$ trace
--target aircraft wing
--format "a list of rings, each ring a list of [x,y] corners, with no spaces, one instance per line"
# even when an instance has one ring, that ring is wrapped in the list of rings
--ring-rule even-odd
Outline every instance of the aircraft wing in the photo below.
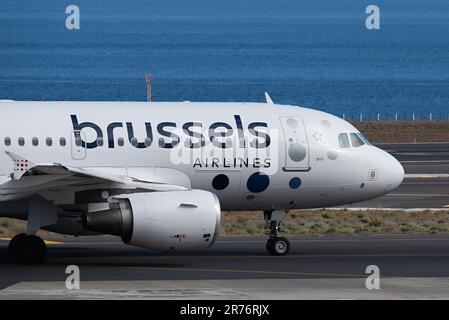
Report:
[[[190,180],[187,175],[177,169],[155,167],[123,168],[119,171],[115,171],[110,168],[98,167],[77,167],[56,163],[36,163],[12,152],[6,152],[14,163],[14,171],[8,179],[4,179],[0,181],[0,195],[6,191],[10,194],[16,192],[21,194],[38,192],[54,188],[61,188],[73,186],[90,186],[112,184],[116,187],[126,189],[142,189],[152,191],[174,191],[187,190],[191,188]]]

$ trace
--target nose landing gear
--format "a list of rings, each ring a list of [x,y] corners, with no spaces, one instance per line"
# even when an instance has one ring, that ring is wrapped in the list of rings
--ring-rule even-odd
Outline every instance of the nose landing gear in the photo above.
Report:
[[[290,249],[290,243],[286,238],[279,236],[281,231],[280,227],[281,221],[285,218],[286,212],[279,210],[272,211],[264,211],[264,218],[267,224],[268,229],[267,234],[269,238],[266,244],[266,248],[268,252],[272,255],[283,256],[288,254]]]

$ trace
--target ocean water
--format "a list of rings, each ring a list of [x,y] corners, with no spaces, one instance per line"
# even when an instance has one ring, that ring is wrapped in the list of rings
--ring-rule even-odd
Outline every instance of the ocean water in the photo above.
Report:
[[[372,1],[348,0],[147,0],[80,0],[74,1],[48,0],[0,0],[0,99],[31,100],[119,100],[144,101],[146,97],[144,74],[153,73],[153,101],[264,101],[263,92],[268,91],[275,102],[310,107],[349,117],[361,113],[419,113],[449,116],[449,0],[378,0]],[[381,30],[366,30],[365,25],[365,8],[370,4],[379,5],[381,13]],[[65,8],[71,3],[79,5],[81,13],[81,30],[67,30]]]

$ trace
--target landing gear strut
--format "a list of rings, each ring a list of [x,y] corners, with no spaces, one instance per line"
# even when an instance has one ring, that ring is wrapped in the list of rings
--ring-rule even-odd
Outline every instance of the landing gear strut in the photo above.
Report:
[[[24,233],[16,235],[9,243],[8,251],[10,256],[16,263],[27,264],[36,264],[41,262],[45,259],[47,252],[47,247],[44,241],[39,237],[35,235],[28,235]]]
[[[289,241],[285,238],[280,236],[280,225],[282,221],[285,217],[286,213],[285,211],[277,210],[272,211],[264,211],[264,218],[267,224],[268,233],[269,238],[266,244],[266,248],[268,252],[272,255],[280,256],[287,255],[290,249],[290,245]]]

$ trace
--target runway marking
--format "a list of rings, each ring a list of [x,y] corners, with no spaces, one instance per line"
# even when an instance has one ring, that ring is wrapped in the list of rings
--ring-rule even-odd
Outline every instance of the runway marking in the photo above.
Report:
[[[378,143],[374,144],[377,146],[388,146],[393,145],[391,146],[398,145],[408,145],[412,146],[423,145],[433,145],[431,144],[438,145],[446,145],[449,143],[444,141],[441,141],[437,142],[396,142]]]
[[[413,197],[445,197],[449,196],[449,194],[438,194],[424,193],[418,194],[394,193],[387,193],[389,194],[385,194],[385,196],[396,196]]]
[[[336,242],[334,243],[343,242],[375,242],[398,241],[444,241],[449,242],[449,238],[391,238],[386,238],[378,239],[372,238],[374,239],[289,239],[290,242]],[[76,245],[116,245],[125,246],[124,242],[64,242],[54,242],[54,244],[65,245],[63,246],[71,245],[69,246]],[[225,239],[223,240],[217,240],[216,245],[228,243],[266,243],[266,239],[258,240],[250,240],[252,239],[244,240]],[[393,210],[399,210],[398,208]],[[440,208],[435,208],[440,210]]]
[[[48,240],[44,240],[45,244],[50,245],[61,245],[66,243],[54,241]]]
[[[404,178],[409,179],[424,179],[441,178],[449,178],[449,174],[406,174],[405,173]]]
[[[449,238],[374,238],[375,236],[373,238],[363,239],[289,239],[290,242],[336,242],[334,243],[343,242],[372,242],[407,241],[444,241],[449,242]],[[54,244],[66,246],[79,245],[114,245],[127,246],[122,242],[118,241],[110,242],[69,242],[47,241]],[[255,240],[251,239],[232,239],[232,236],[227,239],[218,239],[215,245],[234,243],[266,243],[266,239]],[[0,238],[0,240],[10,240],[10,238]],[[439,207],[435,209],[441,210]],[[399,210],[398,208],[393,210]]]
[[[179,271],[200,272],[228,273],[249,273],[262,274],[285,275],[291,275],[316,276],[323,276],[344,277],[358,278],[366,276],[363,274],[343,274],[325,273],[301,272],[279,271],[257,270],[231,269],[221,269],[199,268],[174,268],[152,267],[117,267],[115,268],[124,269],[147,270]]]
[[[440,163],[444,164],[449,163],[449,160],[403,160],[398,162],[406,164],[417,163]]]
[[[449,185],[449,181],[445,180],[446,181],[424,181],[404,182],[400,185],[402,186],[407,185],[413,186],[432,185],[445,186]]]
[[[50,245],[59,245],[64,244],[66,243],[54,241],[48,240],[44,240],[45,244]],[[13,238],[5,237],[0,237],[0,241],[9,241]]]
[[[289,239],[290,242],[376,242],[397,241],[449,241],[449,238],[435,238],[437,239],[429,238],[384,238],[380,239]],[[264,243],[267,241],[265,240],[218,240],[215,244],[219,244],[227,242],[244,243],[248,242],[259,243]]]
[[[215,259],[219,258],[224,259],[283,259],[326,258],[377,258],[381,257],[394,258],[414,257],[412,258],[437,257],[442,258],[449,257],[449,253],[435,254],[424,254],[392,253],[386,254],[379,253],[375,254],[319,254],[315,255],[311,254],[290,254],[281,258],[268,255],[206,255],[188,255],[180,256],[182,255],[164,256],[112,256],[90,257],[55,257],[50,260],[62,260],[66,261],[71,259],[75,259],[78,261],[82,260],[97,259],[103,260],[120,259],[124,261],[139,259],[154,260],[183,259],[181,258],[198,259]],[[123,268],[120,266],[115,266],[112,264],[108,267],[115,268]],[[94,267],[98,267],[91,264],[86,264],[85,266]],[[45,265],[59,266],[59,265],[50,263]],[[130,267],[122,267],[125,268],[132,268]]]
[[[326,208],[326,210],[334,210],[345,211],[343,210],[352,211],[384,211],[389,212],[387,211],[415,212],[431,211],[434,212],[445,212],[449,211],[440,207],[425,207],[417,208],[385,207],[346,207],[342,207],[330,208]]]
[[[233,269],[225,269],[203,268],[181,268],[159,267],[134,267],[110,266],[113,268],[122,269],[126,269],[154,271],[173,271],[180,272],[184,271],[191,272],[201,272],[224,273],[244,273],[261,274],[282,275],[301,276],[334,277],[340,277],[359,278],[363,278],[367,276],[364,274],[331,273],[309,272],[283,271],[255,270]],[[95,267],[102,268],[105,266],[96,266],[88,265],[88,267]],[[383,275],[382,278],[389,278],[394,276]]]

